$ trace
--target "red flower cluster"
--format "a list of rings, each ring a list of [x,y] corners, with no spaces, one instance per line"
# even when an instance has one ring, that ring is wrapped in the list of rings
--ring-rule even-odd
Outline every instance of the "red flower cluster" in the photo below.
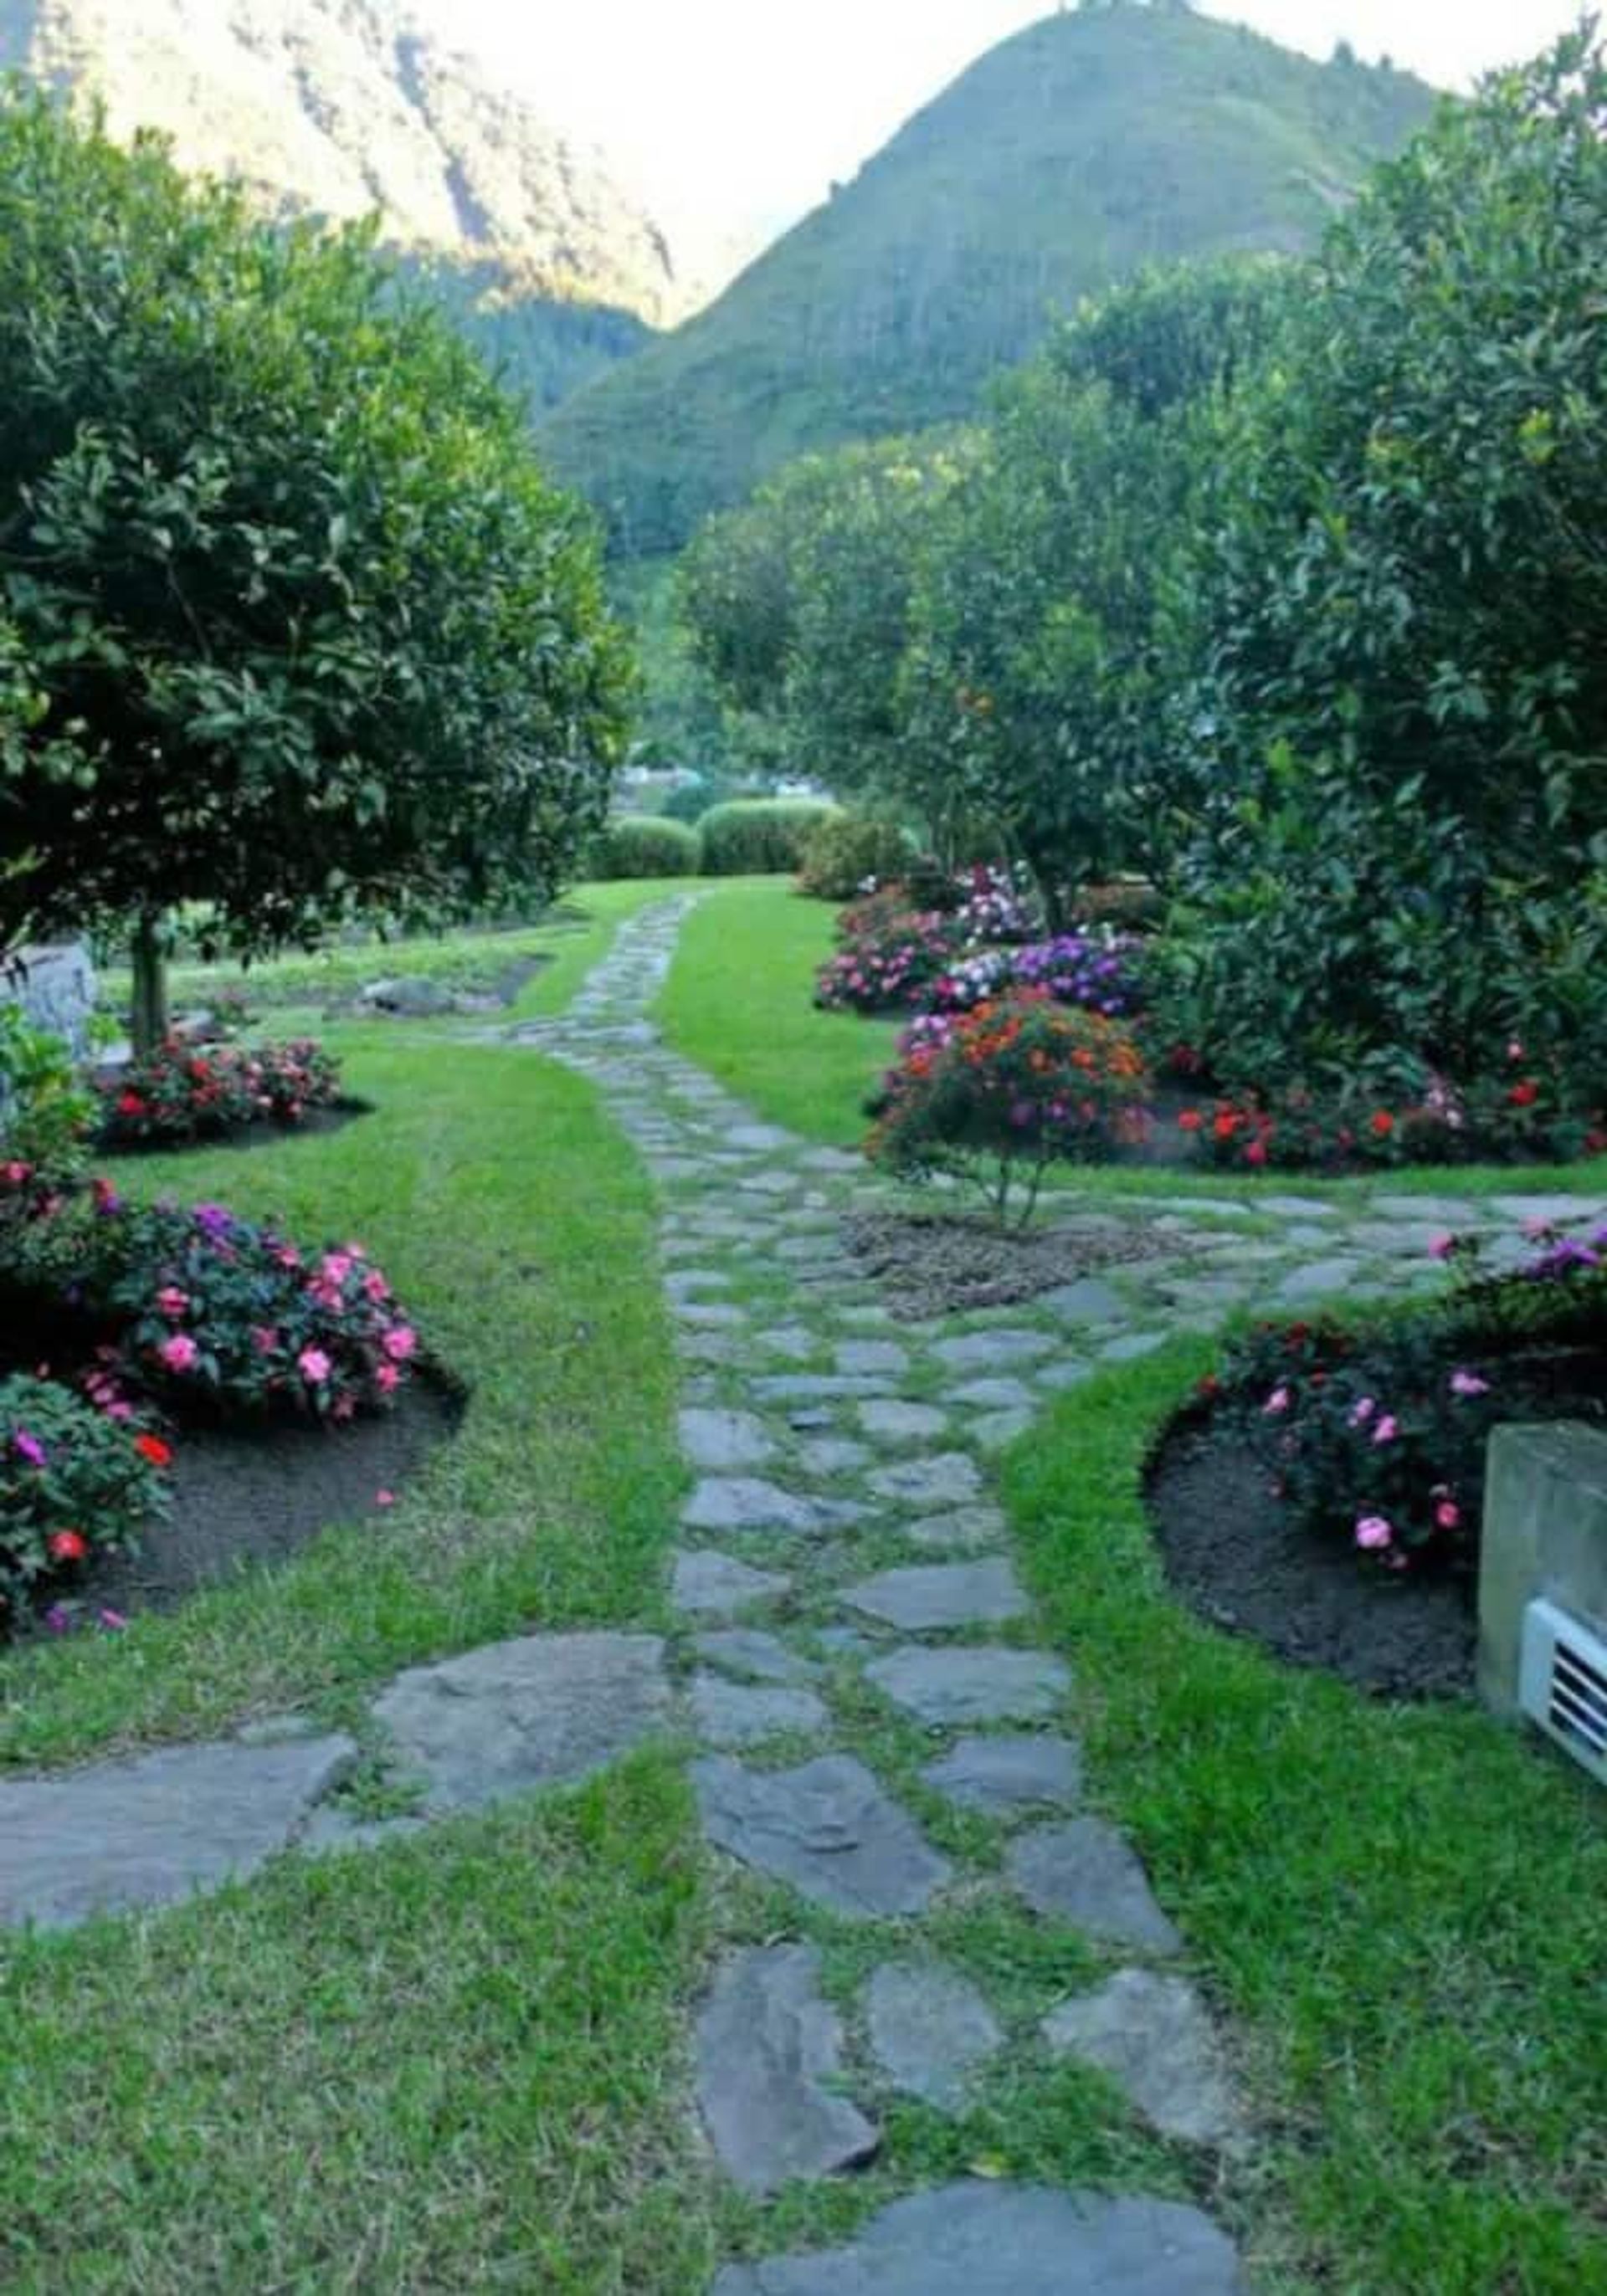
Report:
[[[338,1062],[311,1039],[247,1048],[221,1043],[198,1047],[170,1038],[151,1057],[127,1069],[101,1089],[101,1137],[110,1146],[179,1143],[235,1132],[257,1122],[294,1127],[312,1110],[331,1105],[340,1095]]]

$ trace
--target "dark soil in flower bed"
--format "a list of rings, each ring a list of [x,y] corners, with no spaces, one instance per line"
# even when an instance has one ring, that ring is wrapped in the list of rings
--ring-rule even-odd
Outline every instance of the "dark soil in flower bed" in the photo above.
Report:
[[[1100,1216],[1017,1232],[1003,1232],[981,1218],[958,1215],[878,1213],[851,1216],[842,1223],[845,1242],[881,1284],[893,1314],[906,1320],[919,1320],[956,1311],[1010,1305],[1076,1282],[1111,1267],[1185,1254],[1189,1246],[1177,1236],[1132,1220]]]
[[[1168,1578],[1194,1611],[1214,1626],[1249,1636],[1290,1664],[1326,1669],[1364,1693],[1389,1699],[1466,1696],[1472,1689],[1476,1644],[1476,1582],[1471,1571],[1389,1573],[1336,1538],[1317,1536],[1297,1526],[1270,1488],[1265,1462],[1199,1406],[1175,1419],[1152,1460],[1145,1489]],[[1513,1383],[1512,1419],[1578,1417],[1607,1423],[1607,1356],[1592,1349],[1522,1353],[1507,1357],[1503,1384]]]
[[[191,1149],[218,1149],[244,1150],[303,1136],[316,1136],[339,1131],[356,1119],[375,1112],[375,1103],[357,1096],[344,1096],[329,1106],[313,1110],[292,1125],[266,1117],[250,1124],[181,1139],[139,1140],[101,1136],[92,1144],[96,1156],[122,1158],[183,1152]]]
[[[378,1494],[400,1495],[432,1451],[452,1434],[461,1415],[461,1400],[442,1384],[421,1376],[404,1390],[394,1411],[331,1430],[298,1421],[248,1429],[190,1424],[170,1433],[174,1462],[163,1479],[171,1502],[169,1520],[151,1526],[137,1554],[105,1558],[77,1578],[53,1588],[51,1600],[70,1614],[78,1609],[91,1622],[103,1606],[126,1614],[173,1608],[202,1587],[227,1581],[241,1570],[278,1564],[330,1525],[371,1518],[385,1511]],[[23,1631],[47,1632],[40,1618]]]

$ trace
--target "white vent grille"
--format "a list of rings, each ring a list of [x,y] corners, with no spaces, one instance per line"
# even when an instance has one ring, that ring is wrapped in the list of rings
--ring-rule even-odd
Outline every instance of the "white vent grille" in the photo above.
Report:
[[[1599,1780],[1607,1784],[1607,1642],[1555,1604],[1540,1598],[1529,1603],[1524,1618],[1520,1693],[1521,1710]]]

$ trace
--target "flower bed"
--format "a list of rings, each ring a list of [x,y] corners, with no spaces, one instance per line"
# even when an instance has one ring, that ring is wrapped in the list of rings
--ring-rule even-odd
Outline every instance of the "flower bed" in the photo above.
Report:
[[[171,1463],[171,1449],[162,1439],[136,1422],[131,1406],[106,1381],[93,1381],[99,1400],[44,1376],[18,1374],[0,1379],[0,1620],[13,1614],[43,1587],[133,1546],[140,1532],[164,1513],[163,1472]]]
[[[100,1143],[111,1150],[168,1148],[235,1134],[257,1125],[292,1129],[339,1103],[341,1078],[338,1061],[311,1039],[246,1047],[225,1042],[195,1046],[172,1037],[152,1054],[98,1084]]]

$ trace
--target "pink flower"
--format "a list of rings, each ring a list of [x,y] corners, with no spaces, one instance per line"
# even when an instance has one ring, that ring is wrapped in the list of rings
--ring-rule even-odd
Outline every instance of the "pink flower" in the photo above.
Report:
[[[390,1297],[391,1288],[383,1275],[377,1270],[371,1270],[364,1276],[362,1288],[368,1300],[376,1304],[382,1303]]]
[[[1429,1245],[1430,1255],[1441,1261],[1452,1257],[1456,1248],[1456,1239],[1454,1234],[1446,1232],[1435,1236]]]
[[[279,1344],[279,1333],[276,1328],[264,1326],[252,1326],[251,1333],[251,1342],[255,1351],[262,1356],[273,1353]]]
[[[1435,1512],[1435,1522],[1438,1529],[1448,1531],[1456,1529],[1461,1525],[1462,1518],[1461,1510],[1455,1502],[1447,1498],[1438,1504]]]
[[[345,1252],[331,1251],[324,1255],[321,1264],[322,1277],[327,1284],[336,1287],[342,1286],[350,1273],[353,1263],[350,1254]]]
[[[1254,1140],[1247,1146],[1244,1152],[1244,1160],[1248,1165],[1257,1167],[1266,1164],[1268,1152],[1265,1143],[1259,1140]]]
[[[180,1374],[189,1373],[194,1367],[200,1354],[196,1341],[187,1334],[178,1333],[167,1338],[157,1349],[159,1359],[168,1370]]]
[[[127,1625],[127,1619],[121,1612],[108,1607],[102,1607],[98,1613],[100,1623],[109,1631],[115,1632],[123,1630]]]
[[[383,1335],[381,1343],[386,1354],[395,1362],[406,1362],[415,1354],[417,1346],[416,1332],[404,1323],[390,1326]]]
[[[1476,1374],[1463,1370],[1456,1370],[1451,1376],[1449,1383],[1452,1393],[1461,1398],[1471,1398],[1488,1394],[1490,1390],[1490,1383]]]
[[[1264,1415],[1277,1415],[1286,1413],[1290,1406],[1291,1398],[1289,1389],[1285,1386],[1281,1386],[1274,1390],[1264,1406]]]
[[[188,1295],[176,1286],[167,1285],[156,1294],[156,1305],[163,1315],[174,1319],[183,1316],[190,1304]]]
[[[1398,1422],[1393,1415],[1386,1414],[1378,1420],[1373,1431],[1372,1440],[1375,1445],[1384,1445],[1396,1439],[1399,1431]]]
[[[310,1346],[302,1349],[297,1358],[298,1367],[306,1382],[311,1385],[320,1385],[328,1381],[333,1366],[329,1356],[323,1349]]]
[[[374,1375],[375,1383],[382,1393],[391,1394],[397,1390],[400,1380],[400,1369],[393,1364],[386,1362],[376,1366]]]
[[[1356,1524],[1356,1542],[1359,1547],[1371,1552],[1381,1551],[1392,1544],[1394,1535],[1392,1524],[1385,1518],[1377,1515],[1360,1518]]]
[[[380,1508],[390,1508],[396,1504],[396,1494],[386,1488],[376,1490],[375,1504]]]
[[[44,1447],[36,1437],[25,1431],[17,1431],[12,1438],[13,1447],[19,1456],[30,1465],[40,1468],[45,1467],[46,1456]]]
[[[1369,1397],[1364,1397],[1357,1401],[1350,1414],[1351,1426],[1359,1427],[1364,1425],[1372,1416],[1376,1409],[1375,1400]]]

